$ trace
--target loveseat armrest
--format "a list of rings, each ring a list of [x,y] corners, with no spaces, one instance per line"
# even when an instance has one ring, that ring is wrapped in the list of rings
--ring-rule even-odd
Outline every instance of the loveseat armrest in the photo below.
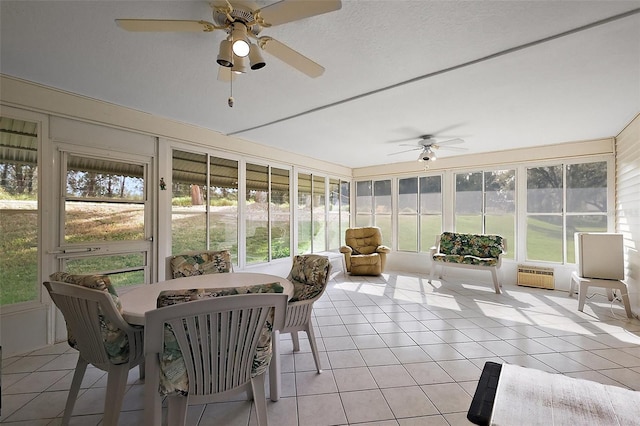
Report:
[[[383,253],[387,254],[391,252],[391,250],[389,247],[382,245],[378,246],[376,249],[377,254],[378,253]]]

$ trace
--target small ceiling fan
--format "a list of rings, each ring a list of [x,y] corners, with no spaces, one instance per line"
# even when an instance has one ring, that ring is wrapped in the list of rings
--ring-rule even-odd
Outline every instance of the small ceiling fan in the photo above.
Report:
[[[126,19],[116,19],[117,25],[125,30],[135,32],[198,32],[211,33],[217,30],[225,31],[226,37],[221,41],[217,62],[220,66],[219,79],[228,81],[235,74],[242,74],[246,70],[244,59],[248,56],[251,70],[262,69],[266,64],[259,50],[265,51],[310,77],[315,78],[323,74],[324,67],[284,44],[268,36],[257,37],[266,28],[338,10],[341,8],[341,0],[311,0],[307,1],[285,0],[260,8],[253,2],[241,0],[228,1],[216,0],[210,4],[213,10],[213,22],[201,20]]]
[[[461,147],[449,146],[464,143],[464,139],[456,138],[440,141],[438,141],[433,135],[427,134],[419,137],[417,143],[413,144],[400,144],[400,146],[411,146],[414,148],[393,153],[388,155],[394,155],[414,151],[420,151],[418,158],[419,162],[435,161],[437,157],[435,151],[439,149],[458,151],[463,151],[467,149]]]

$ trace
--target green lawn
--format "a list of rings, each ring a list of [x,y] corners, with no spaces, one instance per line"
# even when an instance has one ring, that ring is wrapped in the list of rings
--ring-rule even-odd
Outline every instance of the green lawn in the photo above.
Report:
[[[37,300],[40,290],[37,269],[37,212],[33,210],[0,210],[0,305]],[[103,218],[98,224],[86,219],[92,216],[90,210],[77,215],[73,227],[79,235],[71,234],[70,239],[75,241],[108,240],[125,240],[137,234],[137,226],[132,223],[132,213],[137,218],[137,213],[124,207],[121,212],[114,213],[107,219]],[[562,262],[562,228],[548,217],[529,216],[528,223],[527,259]],[[172,252],[175,253],[205,248],[205,214],[196,212],[189,214],[175,213],[172,223]],[[105,256],[89,259],[77,259],[69,262],[69,272],[84,273],[133,267],[142,262],[136,254]],[[226,218],[222,216],[212,220],[211,245],[212,249],[227,248],[231,250],[237,263],[236,215]],[[487,233],[500,234],[508,239],[508,258],[513,258],[515,243],[513,216],[487,217]],[[440,216],[423,217],[421,240],[422,251],[428,250],[440,232]],[[248,240],[248,258],[257,261],[267,260],[267,234],[254,233]],[[279,227],[285,230],[273,240],[272,250],[275,258],[288,257],[290,237],[287,226]],[[415,228],[415,223],[402,227],[402,221],[415,222],[415,217],[400,216],[400,239],[403,247],[415,247],[416,234],[409,232]],[[144,282],[141,270],[111,275],[112,280],[117,287]],[[601,222],[588,218],[574,223],[575,231],[603,231]],[[478,220],[477,216],[458,216],[455,222],[463,229],[472,228]],[[566,242],[568,262],[574,262],[573,232],[570,232]],[[388,222],[383,230],[383,235],[392,235]],[[310,224],[299,223],[299,227],[309,230]],[[105,238],[105,229],[109,229],[109,236]]]

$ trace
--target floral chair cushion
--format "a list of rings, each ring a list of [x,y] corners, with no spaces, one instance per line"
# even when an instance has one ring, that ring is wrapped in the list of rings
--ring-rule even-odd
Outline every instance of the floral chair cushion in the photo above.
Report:
[[[181,350],[171,327],[167,324],[164,329],[164,348],[160,360],[160,380],[159,391],[162,395],[177,394],[186,396],[188,392],[188,377]],[[243,294],[272,293],[283,293],[283,288],[278,282],[265,284],[240,287],[201,289],[172,290],[162,291],[157,300],[157,307],[160,308],[182,303],[216,297]],[[272,309],[261,333],[255,355],[253,360],[251,376],[254,377],[265,372],[269,365],[272,355],[271,339],[273,328],[274,313]]]
[[[172,257],[170,263],[173,278],[188,277],[198,275],[203,275],[215,273],[226,273],[231,272],[232,267],[231,256],[229,250],[223,250],[219,251],[207,251],[199,253],[177,255]]]
[[[116,365],[129,362],[129,342],[126,332],[120,329],[114,325],[100,313],[99,315],[100,327],[105,349],[111,362]],[[119,313],[122,313],[122,307],[115,289],[112,285],[108,276],[104,275],[76,275],[63,272],[56,272],[49,276],[50,280],[55,281],[73,284],[88,288],[107,292],[112,298]],[[68,327],[67,328],[69,345],[73,348],[78,350],[77,342]]]
[[[440,239],[440,244],[439,253],[447,255],[468,256],[472,256],[477,258],[486,259],[492,258],[497,259],[504,250],[504,245],[503,238],[498,235],[485,235],[467,234],[448,232],[443,232]],[[456,263],[453,259],[448,262]]]
[[[289,277],[293,284],[294,288],[294,293],[289,302],[292,302],[312,299],[321,293],[328,280],[328,275],[330,267],[329,257],[317,255],[299,255],[294,257],[291,271]]]

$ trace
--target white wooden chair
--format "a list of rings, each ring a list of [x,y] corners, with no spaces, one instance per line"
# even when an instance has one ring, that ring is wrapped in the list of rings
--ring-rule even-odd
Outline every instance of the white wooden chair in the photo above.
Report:
[[[64,316],[70,336],[69,343],[80,352],[66,404],[61,425],[68,425],[87,366],[91,364],[107,373],[108,377],[104,409],[103,426],[116,426],[120,415],[129,369],[144,363],[143,352],[144,329],[132,327],[123,319],[111,294],[107,291],[84,287],[79,284],[52,281],[43,283],[54,302]],[[141,378],[144,377],[144,368],[140,368]]]
[[[161,396],[159,388],[168,396],[168,419],[166,425],[185,425],[188,404],[202,404],[216,401],[245,390],[254,399],[258,426],[267,426],[267,418],[264,375],[271,359],[271,353],[259,356],[259,348],[270,348],[271,330],[283,328],[287,299],[287,294],[243,294],[210,298],[167,306],[148,312],[145,317],[145,352],[146,356],[145,405],[145,424],[151,426],[162,425]],[[173,355],[179,355],[182,359],[179,365]]]
[[[294,284],[294,294],[287,306],[286,324],[280,333],[291,333],[294,351],[300,351],[298,331],[306,331],[318,373],[322,372],[320,360],[311,318],[313,303],[323,295],[330,277],[331,263],[327,256],[309,254],[294,257],[292,268],[287,278]]]

